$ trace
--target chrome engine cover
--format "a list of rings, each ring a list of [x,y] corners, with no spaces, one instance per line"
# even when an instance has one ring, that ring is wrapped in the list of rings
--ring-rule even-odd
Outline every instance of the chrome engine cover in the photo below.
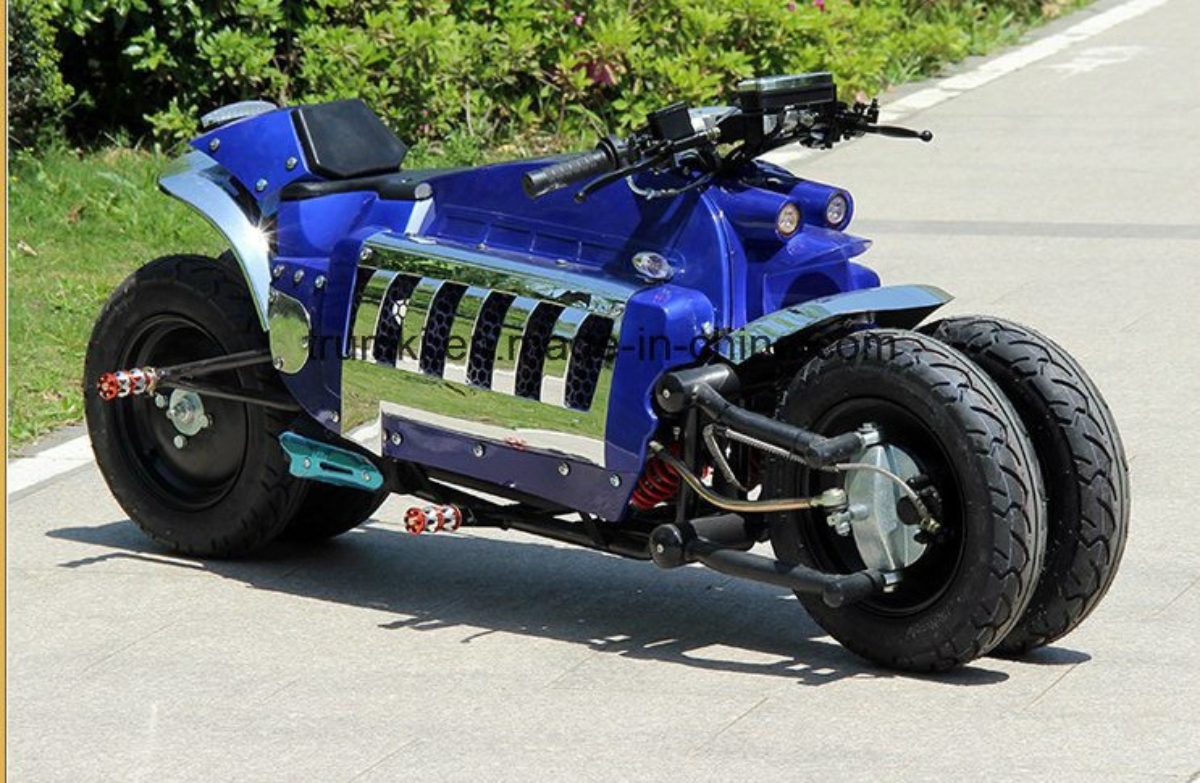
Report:
[[[381,412],[392,420],[409,421],[530,451],[569,458],[599,467],[605,467],[605,435],[616,350],[625,304],[646,284],[619,280],[578,264],[464,246],[384,231],[368,239],[362,252],[350,350],[343,366],[343,428],[349,428],[375,420]]]

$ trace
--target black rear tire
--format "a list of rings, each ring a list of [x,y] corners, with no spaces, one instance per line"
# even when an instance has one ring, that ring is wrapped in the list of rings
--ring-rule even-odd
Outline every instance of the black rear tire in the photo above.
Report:
[[[366,521],[380,507],[390,494],[386,489],[373,492],[315,482],[310,482],[305,499],[281,535],[281,539],[304,543],[318,542],[344,534]]]
[[[851,334],[804,365],[788,389],[778,413],[782,420],[829,435],[853,430],[868,421],[879,425],[885,442],[902,449],[928,478],[941,498],[944,540],[930,544],[918,560],[901,570],[902,578],[894,593],[878,595],[847,607],[832,609],[815,596],[797,595],[815,620],[848,649],[889,667],[918,671],[948,670],[986,653],[1010,632],[1031,596],[1041,562],[1045,531],[1037,465],[1025,431],[1002,395],[982,372],[951,348],[927,336],[898,330],[874,330]],[[772,543],[779,560],[846,574],[865,567],[853,539],[836,535],[822,513],[798,512],[776,516],[772,523]],[[771,464],[764,485],[765,497],[805,497],[844,482],[844,475],[813,470],[789,460]]]
[[[164,366],[242,351],[267,349],[267,340],[243,280],[236,272],[211,257],[178,255],[160,258],[137,270],[119,286],[101,312],[88,345],[84,377],[85,408],[88,430],[99,467],[118,503],[148,536],[178,553],[206,557],[230,557],[248,554],[264,546],[281,532],[304,496],[304,484],[289,473],[287,459],[276,438],[290,425],[293,415],[259,406],[200,396],[213,425],[190,436],[182,449],[173,444],[178,431],[150,395],[103,401],[94,386],[102,373],[142,366]],[[269,362],[212,376],[211,381],[247,390],[279,391],[281,387]]]
[[[1034,595],[1021,619],[996,648],[997,653],[1014,656],[1057,640],[1078,626],[1098,604],[1114,580],[1128,535],[1130,498],[1127,463],[1114,419],[1094,383],[1068,353],[1045,336],[1017,324],[991,317],[964,317],[938,321],[921,329],[961,351],[986,372],[1010,400],[1030,434],[1042,468],[1048,503],[1048,537],[1046,555]]]

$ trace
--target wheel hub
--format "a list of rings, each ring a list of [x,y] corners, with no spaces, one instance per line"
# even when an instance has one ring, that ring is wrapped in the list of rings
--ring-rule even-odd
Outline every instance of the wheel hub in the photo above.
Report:
[[[205,411],[202,399],[196,392],[177,389],[171,393],[165,415],[170,420],[177,431],[184,436],[190,437],[195,435],[212,424],[212,419]]]
[[[886,471],[907,481],[921,474],[918,464],[902,449],[893,445],[882,443],[866,448],[855,461],[880,470],[852,470],[848,475],[845,487],[849,504],[850,530],[862,560],[867,567],[888,571],[897,571],[915,563],[925,551],[926,545],[917,540],[918,528],[904,524],[898,512],[898,503],[905,495],[894,479],[879,471]]]

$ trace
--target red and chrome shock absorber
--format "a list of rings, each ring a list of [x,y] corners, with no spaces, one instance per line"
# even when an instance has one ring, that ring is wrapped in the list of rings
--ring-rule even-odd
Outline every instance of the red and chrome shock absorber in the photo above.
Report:
[[[101,375],[97,382],[97,391],[100,398],[106,401],[110,401],[114,399],[153,393],[160,376],[154,367],[146,367],[118,371]]]
[[[431,534],[442,532],[453,532],[459,529],[463,523],[463,513],[456,505],[443,505],[439,506],[410,507],[405,514],[404,522],[407,532],[414,535]]]
[[[668,502],[677,496],[681,483],[681,477],[674,467],[670,466],[663,460],[655,456],[648,461],[636,487],[632,494],[630,502],[633,507],[641,511],[647,511],[662,503]],[[679,449],[678,444],[672,444],[671,451],[677,453]]]

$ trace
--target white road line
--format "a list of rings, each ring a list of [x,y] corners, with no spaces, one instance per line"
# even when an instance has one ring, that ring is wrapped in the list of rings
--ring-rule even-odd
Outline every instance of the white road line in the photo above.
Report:
[[[7,463],[7,494],[12,494],[49,480],[59,475],[91,463],[93,459],[89,439],[85,436],[71,440],[30,457],[13,459]]]
[[[975,68],[945,79],[932,86],[914,92],[882,107],[881,122],[894,123],[914,113],[928,109],[1041,61],[1070,47],[1165,4],[1169,0],[1131,0],[1093,16],[1064,30],[985,61]],[[775,163],[784,167],[797,164],[813,155],[815,151],[794,147],[774,153],[768,157]]]
[[[1124,3],[1074,25],[1063,31],[988,60],[973,69],[946,79],[934,86],[917,91],[883,107],[880,118],[887,122],[894,122],[913,113],[926,110],[1060,52],[1068,47],[1100,34],[1165,4],[1168,0],[1129,0]],[[92,461],[90,446],[86,435],[26,458],[19,458],[8,462],[8,493],[12,494],[49,480]],[[785,166],[798,162],[815,153],[809,150],[797,149],[771,154],[771,160]],[[420,202],[425,210],[415,210],[409,225],[416,226],[429,208],[428,202]],[[378,430],[367,429],[353,433],[364,437],[364,441],[378,437]]]
[[[86,435],[68,441],[30,456],[13,459],[7,463],[7,494],[11,495],[50,480],[62,474],[94,462],[89,439]],[[369,448],[379,438],[379,425],[375,422],[348,433],[348,437]]]

